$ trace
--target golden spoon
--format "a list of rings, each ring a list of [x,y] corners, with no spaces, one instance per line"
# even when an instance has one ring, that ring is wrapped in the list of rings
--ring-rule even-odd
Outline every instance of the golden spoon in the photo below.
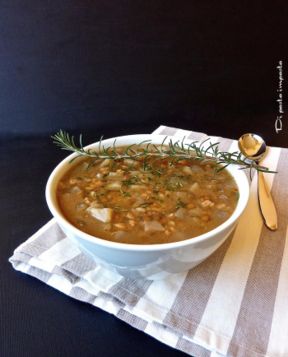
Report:
[[[258,171],[258,198],[261,212],[264,219],[264,223],[269,229],[274,231],[278,229],[277,220],[277,215],[274,203],[272,197],[265,181],[263,172]],[[238,145],[241,152],[245,157],[249,159],[258,163],[263,157],[267,151],[267,147],[264,140],[260,136],[250,133],[248,133],[241,136],[238,141]]]

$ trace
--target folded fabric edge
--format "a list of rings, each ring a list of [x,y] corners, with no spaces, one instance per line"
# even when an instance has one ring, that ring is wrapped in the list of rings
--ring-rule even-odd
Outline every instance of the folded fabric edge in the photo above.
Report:
[[[52,276],[61,278],[62,280],[70,283],[74,285],[83,277],[75,274],[70,270],[56,264],[51,272],[40,268],[42,262],[37,259],[29,263],[31,256],[17,251],[9,260],[15,270],[17,270],[34,277],[49,285],[51,284],[48,281]],[[101,289],[97,284],[93,284],[89,290],[89,294],[93,294],[90,292],[95,289],[103,294],[106,294],[112,296],[132,311],[133,310],[137,315],[146,320],[149,320],[149,314],[145,315],[145,311],[139,310],[134,306],[130,306],[125,299],[120,296],[134,295],[138,301],[139,296],[122,286],[117,287],[119,294],[116,295],[108,293],[109,289],[105,290]],[[142,296],[142,300],[145,300],[147,311],[153,311],[157,313],[157,316],[152,320],[160,324],[163,324],[163,318],[168,312],[173,315],[175,315],[175,319],[183,320],[184,319],[187,325],[187,321],[190,325],[197,326],[198,324],[192,321],[188,321],[179,314],[175,314],[167,308],[164,308],[156,303]],[[69,291],[61,291],[63,292],[69,295]],[[85,281],[89,286],[92,282]],[[74,289],[71,284],[70,289]],[[170,328],[172,326],[166,325]],[[114,281],[110,280],[113,284]]]
[[[152,309],[155,313],[155,306],[159,311],[158,318],[152,318],[145,311],[139,310],[135,307],[131,306],[124,301],[94,286],[93,289],[97,288],[95,293],[88,291],[77,285],[79,278],[57,266],[54,270],[59,272],[50,273],[37,267],[27,264],[22,261],[11,258],[10,260],[14,268],[19,271],[31,276],[43,282],[68,296],[72,297],[77,300],[91,304],[113,314],[127,323],[141,330],[163,342],[175,348],[182,350],[187,353],[191,350],[195,351],[194,345],[201,346],[202,341],[193,341],[192,336],[186,335],[185,341],[180,339],[182,332],[174,326],[171,326],[164,323],[160,316],[162,316],[171,311],[146,300],[148,311]],[[177,342],[173,343],[168,343],[164,336],[169,335],[171,339],[171,333],[177,337]],[[147,327],[143,328],[138,328],[140,321],[145,321]],[[176,314],[174,319],[183,320],[182,315]],[[19,254],[20,259],[26,256]],[[193,325],[193,321],[189,321],[189,325]],[[206,331],[210,333],[216,334],[212,331]],[[131,295],[131,291],[126,291]],[[176,346],[179,342],[179,347]],[[220,336],[218,338],[224,338]],[[189,343],[193,344],[190,346]]]
[[[137,329],[146,333],[152,337],[169,346],[198,357],[203,356],[203,354],[196,355],[194,350],[205,349],[206,352],[210,351],[195,342],[190,340],[186,336],[185,340],[177,331],[174,331],[168,326],[162,324],[154,320],[145,319],[134,314],[127,305],[108,293],[101,291],[94,295],[78,287],[69,286],[70,290],[68,294],[67,283],[63,285],[63,278],[66,279],[62,275],[52,274],[38,268],[36,268],[17,260],[13,260],[11,263],[15,269],[37,279],[51,287],[74,299],[91,305],[99,308],[111,314]],[[57,284],[59,281],[59,277],[61,280],[61,284]]]
[[[14,256],[9,259],[15,270],[16,270],[34,277],[50,286],[55,288],[65,294],[81,301],[90,303],[94,305],[93,301],[97,299],[98,295],[106,296],[112,298],[120,304],[125,307],[125,311],[129,312],[132,315],[142,319],[148,323],[150,319],[148,314],[144,314],[133,307],[128,305],[125,301],[114,296],[93,286],[94,290],[96,288],[98,294],[94,294],[83,289],[83,288],[76,286],[80,278],[60,267],[56,266],[52,273],[39,268],[28,263],[31,257],[17,252]],[[153,319],[153,322],[172,330],[172,328],[163,324],[161,318],[157,319]],[[159,311],[159,316],[164,315],[168,312],[168,309],[164,309],[160,306],[156,306]],[[151,304],[151,308],[155,311],[155,304],[148,302],[147,305]],[[127,291],[130,295],[132,293],[125,289],[119,287],[119,289]],[[179,332],[175,330],[174,333],[178,334]],[[99,307],[103,306],[103,303]]]

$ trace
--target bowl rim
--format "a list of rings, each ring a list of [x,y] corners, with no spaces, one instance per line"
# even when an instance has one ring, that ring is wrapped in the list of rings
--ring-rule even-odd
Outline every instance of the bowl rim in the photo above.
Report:
[[[65,168],[77,154],[72,153],[57,164],[51,173],[46,184],[45,192],[46,202],[50,211],[59,225],[64,227],[73,232],[74,235],[91,243],[103,246],[115,250],[138,251],[160,251],[169,250],[177,248],[182,248],[188,245],[194,244],[211,239],[215,236],[234,224],[242,214],[248,202],[250,190],[248,179],[245,173],[234,165],[230,165],[225,169],[234,177],[239,190],[239,198],[233,213],[228,219],[218,226],[207,232],[198,236],[175,242],[151,244],[142,244],[124,243],[111,241],[98,237],[94,236],[82,231],[69,222],[54,203],[53,197],[53,188],[57,187],[56,181],[60,171],[64,170],[60,177],[64,174]],[[157,144],[161,143],[166,136],[171,141],[183,140],[183,137],[176,136],[147,134],[134,134],[115,137],[100,141],[102,145],[108,144],[109,145],[113,144],[116,138],[116,144],[122,141],[126,141],[130,139],[136,139],[140,142],[144,140],[150,139]],[[97,147],[99,144],[99,141],[85,146],[85,149]],[[184,142],[190,143],[196,141],[185,137]],[[123,143],[118,146],[125,145],[129,145],[129,143]],[[241,185],[236,181],[241,181]]]

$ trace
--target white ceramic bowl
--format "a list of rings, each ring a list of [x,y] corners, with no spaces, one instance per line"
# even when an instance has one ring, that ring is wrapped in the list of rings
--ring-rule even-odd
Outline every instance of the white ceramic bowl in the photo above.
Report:
[[[76,154],[72,154],[62,161],[53,171],[48,180],[46,188],[46,198],[49,209],[66,235],[74,241],[84,253],[88,254],[94,258],[97,263],[126,277],[134,279],[137,278],[160,279],[172,273],[177,273],[189,270],[200,263],[209,256],[224,242],[235,227],[239,218],[246,206],[249,195],[249,186],[247,178],[243,171],[232,165],[227,168],[234,178],[237,184],[239,191],[239,199],[235,210],[229,219],[214,229],[197,237],[181,241],[171,243],[148,245],[141,245],[111,242],[100,238],[95,237],[81,231],[66,220],[59,208],[56,197],[56,188],[59,180],[63,175],[73,164],[69,163]],[[155,135],[131,135],[116,138],[116,146],[122,146],[141,142],[144,140],[151,140],[156,144],[161,144],[165,136]],[[107,146],[113,144],[115,138],[102,141],[103,145]],[[98,147],[98,142],[86,147],[89,148]],[[179,140],[179,138],[171,137],[172,142]],[[185,142],[189,143],[188,138]]]

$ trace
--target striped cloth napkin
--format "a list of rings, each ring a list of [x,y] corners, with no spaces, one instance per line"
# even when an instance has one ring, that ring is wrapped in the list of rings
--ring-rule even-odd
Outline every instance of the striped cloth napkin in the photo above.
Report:
[[[191,271],[170,276],[164,280],[157,281],[125,279],[98,266],[89,258],[83,255],[75,245],[63,233],[53,219],[24,243],[16,249],[10,261],[15,269],[35,277],[73,298],[92,304],[112,314],[170,346],[197,357],[212,356],[235,356],[239,357],[288,356],[288,247],[286,243],[288,212],[287,208],[288,196],[287,182],[288,168],[288,150],[272,147],[265,159],[265,163],[270,169],[279,171],[277,175],[266,174],[267,183],[272,192],[277,208],[280,228],[275,232],[271,232],[264,226],[259,211],[256,192],[257,174],[253,178],[251,184],[251,196],[247,207],[235,231],[215,253]],[[206,135],[199,133],[161,126],[154,133],[159,134],[183,136],[200,140],[205,139]],[[221,140],[221,150],[237,151],[237,143],[229,139],[212,137],[212,140]]]

